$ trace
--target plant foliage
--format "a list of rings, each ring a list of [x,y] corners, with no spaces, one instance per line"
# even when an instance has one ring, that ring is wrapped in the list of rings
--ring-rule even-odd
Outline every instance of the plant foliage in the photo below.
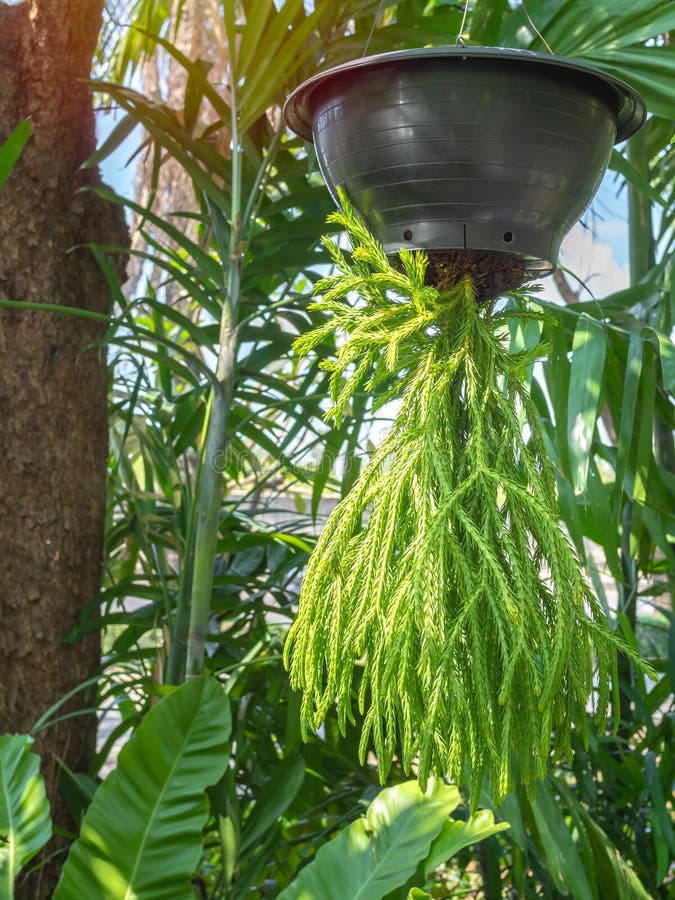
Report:
[[[381,791],[370,805],[364,815],[342,830],[338,836],[319,850],[315,858],[280,896],[279,900],[308,900],[319,897],[323,900],[380,900],[405,884],[421,866],[422,881],[461,848],[507,828],[507,823],[495,824],[491,811],[482,811],[464,823],[448,817],[461,802],[458,790],[441,782],[430,785],[425,793],[421,792],[416,782],[407,782]]]
[[[40,758],[28,750],[34,740],[30,736],[6,734],[0,737],[0,899],[7,900],[14,896],[14,882],[21,869],[42,847],[52,834],[49,806],[46,796],[44,782],[39,772]]]
[[[468,279],[446,293],[425,284],[426,256],[400,251],[401,272],[394,267],[343,198],[344,211],[330,217],[347,229],[353,249],[351,260],[327,240],[338,273],[318,282],[316,307],[329,315],[325,323],[296,341],[298,353],[307,354],[331,334],[344,336],[335,358],[323,363],[331,372],[334,404],[328,414],[338,425],[353,391],[388,383],[379,402],[402,398],[393,427],[346,498],[334,509],[309,561],[303,583],[298,616],[285,647],[293,686],[304,691],[301,715],[305,734],[317,728],[337,698],[339,722],[344,730],[356,704],[365,715],[360,752],[365,757],[372,737],[382,779],[399,751],[405,772],[419,755],[419,779],[423,788],[429,775],[447,773],[458,782],[469,767],[471,804],[476,805],[485,772],[496,797],[502,799],[513,785],[511,753],[515,751],[525,784],[545,775],[553,729],[559,754],[568,753],[574,723],[585,729],[584,708],[597,682],[596,719],[604,728],[612,683],[617,703],[616,650],[626,646],[611,631],[601,607],[581,574],[578,558],[560,528],[555,475],[525,383],[529,366],[544,353],[543,345],[510,354],[505,339],[511,314],[494,303],[478,304]]]
[[[22,152],[31,135],[31,127],[30,120],[28,118],[17,125],[5,142],[0,148],[0,189],[9,175]]]
[[[210,809],[205,790],[219,780],[228,764],[227,741],[231,728],[229,703],[220,685],[213,679],[190,681],[163,699],[148,715],[121,752],[118,765],[97,791],[83,821],[78,840],[72,845],[54,900],[80,900],[84,897],[105,897],[109,900],[128,900],[132,897],[186,899],[194,897],[190,879],[197,865],[202,845],[202,831]]]
[[[421,0],[300,3],[296,0],[239,0],[223,4],[181,0],[110,0],[100,57],[115,85],[98,84],[126,116],[93,160],[107,156],[139,124],[144,130],[147,181],[127,209],[144,240],[132,252],[140,278],[125,295],[111,277],[117,316],[109,334],[112,383],[110,491],[104,592],[83,615],[77,633],[104,626],[106,653],[98,698],[102,708],[114,703],[122,717],[87,774],[94,777],[117,739],[134,732],[153,703],[159,684],[182,680],[200,509],[196,488],[210,460],[204,449],[225,285],[232,267],[239,269],[236,355],[226,448],[218,457],[226,493],[211,527],[218,532],[210,596],[207,667],[226,683],[235,723],[228,744],[230,768],[214,790],[198,876],[201,893],[215,900],[277,896],[307,859],[372,797],[375,776],[372,765],[358,766],[358,726],[339,736],[335,708],[306,745],[300,746],[297,693],[291,691],[279,656],[287,622],[292,616],[302,569],[328,498],[348,494],[378,426],[370,403],[394,384],[394,374],[348,401],[339,428],[322,424],[330,373],[319,369],[320,358],[298,359],[289,352],[295,334],[313,330],[324,314],[306,307],[311,284],[331,258],[317,240],[331,204],[308,146],[285,132],[278,104],[298,82],[320,69],[374,52],[449,42],[463,23],[463,4]],[[583,749],[582,726],[572,734],[573,763],[548,775],[558,821],[548,824],[566,855],[563,881],[557,848],[544,842],[526,793],[509,794],[512,829],[455,858],[464,884],[479,877],[487,900],[517,893],[523,897],[558,896],[560,889],[618,897],[585,826],[556,782],[566,785],[611,842],[606,853],[621,854],[652,896],[666,897],[674,838],[668,801],[672,779],[671,673],[675,672],[675,641],[668,642],[667,594],[674,587],[675,467],[659,450],[657,422],[672,429],[675,359],[669,337],[675,311],[672,271],[674,241],[672,43],[659,37],[674,22],[670,0],[589,4],[584,0],[528,0],[527,7],[504,0],[471,0],[463,34],[469,43],[543,50],[537,27],[557,53],[595,63],[642,90],[652,115],[641,133],[647,142],[645,166],[618,149],[611,165],[632,189],[662,207],[654,222],[659,264],[634,275],[632,287],[594,302],[546,308],[546,318],[507,317],[514,352],[546,340],[551,349],[530,381],[567,531],[605,609],[620,605],[622,633],[650,652],[661,681],[642,684],[629,667],[619,670],[622,724],[618,738],[589,731],[589,750]],[[649,245],[649,212],[632,213],[631,245]],[[171,175],[178,166],[194,187],[194,204]],[[162,75],[160,87],[140,80],[157,69]],[[328,338],[320,356],[334,353]],[[396,760],[390,779],[402,778]]]

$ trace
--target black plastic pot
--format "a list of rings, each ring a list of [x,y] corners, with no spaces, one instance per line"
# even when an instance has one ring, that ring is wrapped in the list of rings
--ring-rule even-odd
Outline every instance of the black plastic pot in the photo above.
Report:
[[[526,256],[529,277],[547,275],[555,268],[562,239],[589,205],[605,172],[614,143],[626,139],[642,125],[647,111],[640,96],[625,83],[577,61],[523,51],[489,48],[444,47],[393,52],[356,60],[316,74],[289,96],[284,110],[287,124],[303,138],[314,141],[321,171],[335,200],[340,186],[390,254],[402,246],[430,250],[473,249]]]

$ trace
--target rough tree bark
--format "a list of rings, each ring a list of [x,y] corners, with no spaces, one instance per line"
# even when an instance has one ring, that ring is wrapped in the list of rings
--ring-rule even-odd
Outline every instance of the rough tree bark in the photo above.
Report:
[[[105,504],[105,476],[107,445],[107,379],[104,352],[89,346],[103,335],[102,326],[88,319],[40,311],[0,309],[0,684],[0,732],[29,732],[37,717],[96,670],[100,651],[96,634],[70,647],[63,639],[76,622],[78,611],[95,597],[99,587]],[[126,229],[120,212],[79,189],[99,176],[78,169],[95,147],[94,120],[88,88],[81,80],[88,77],[101,21],[102,0],[28,0],[18,5],[0,5],[0,144],[20,121],[30,115],[34,134],[0,194],[0,299],[62,304],[106,313],[110,294],[95,261],[87,249],[71,249],[91,241],[118,245],[126,242]],[[35,749],[43,755],[43,770],[56,823],[68,828],[68,818],[58,790],[59,758],[75,771],[85,768],[95,747],[95,719],[77,716],[40,732]],[[40,870],[20,891],[20,896],[36,900],[52,896],[59,861]],[[70,709],[85,707],[85,698],[79,694]]]

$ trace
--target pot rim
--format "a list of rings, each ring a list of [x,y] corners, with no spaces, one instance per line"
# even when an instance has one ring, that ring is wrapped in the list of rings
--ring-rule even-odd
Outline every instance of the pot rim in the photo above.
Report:
[[[316,88],[337,74],[370,68],[387,63],[420,59],[459,59],[467,61],[473,58],[515,60],[528,65],[541,64],[558,69],[562,76],[569,69],[592,77],[613,91],[618,101],[616,117],[617,125],[616,143],[624,141],[637,131],[645,121],[647,113],[646,105],[638,92],[623,80],[605,73],[589,63],[562,57],[520,49],[488,47],[439,46],[428,48],[418,48],[386,52],[349,61],[315,74],[294,89],[284,104],[283,115],[288,126],[303,139],[313,142],[311,96]]]

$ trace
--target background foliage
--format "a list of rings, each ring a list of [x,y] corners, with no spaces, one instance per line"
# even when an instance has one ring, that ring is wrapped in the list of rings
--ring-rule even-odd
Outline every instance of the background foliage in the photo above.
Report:
[[[203,851],[191,884],[198,897],[227,898],[276,896],[337,830],[358,817],[378,789],[374,767],[358,765],[356,730],[339,739],[334,713],[307,745],[300,742],[299,707],[280,660],[284,636],[294,614],[300,576],[327,507],[352,486],[382,424],[371,408],[378,392],[355,393],[338,426],[323,423],[331,386],[317,359],[300,361],[289,353],[294,337],[320,324],[321,314],[308,308],[312,287],[331,260],[319,240],[331,207],[311,150],[283,128],[279,106],[290,89],[319,67],[380,50],[453,42],[463,20],[461,4],[407,0],[399,3],[351,2],[156,0],[110,1],[94,89],[120,112],[119,123],[91,163],[105,159],[139,124],[141,171],[134,200],[105,193],[126,208],[134,226],[135,280],[124,288],[117,283],[111,259],[117,248],[92,248],[106,271],[114,301],[107,341],[111,378],[109,494],[103,590],[83,614],[72,641],[92,629],[103,629],[105,653],[98,682],[98,706],[117,708],[120,717],[88,773],[65,773],[65,786],[77,819],[85,813],[81,842],[95,811],[103,767],[117,739],[134,734],[151,760],[162,755],[150,711],[158,695],[183,680],[186,665],[218,678],[229,702],[232,725],[219,746],[228,768],[212,771]],[[468,42],[545,50],[533,22],[556,53],[589,61],[641,89],[652,114],[645,128],[611,159],[630,197],[631,288],[573,306],[546,304],[549,325],[513,318],[512,348],[525,351],[545,338],[553,350],[530,384],[549,454],[555,465],[565,527],[585,563],[606,614],[628,642],[640,646],[660,675],[657,683],[637,678],[627,662],[622,666],[621,726],[617,737],[592,731],[588,750],[575,738],[574,763],[553,769],[531,797],[516,789],[495,812],[512,826],[446,865],[442,855],[408,896],[451,896],[470,891],[477,897],[665,897],[672,886],[672,680],[675,663],[672,617],[675,456],[672,437],[675,352],[669,339],[675,310],[673,97],[675,8],[671,2],[529,0],[527,7],[504,0],[470,1],[464,32]],[[345,867],[355,853],[344,837]],[[66,892],[75,862],[70,862],[61,889]],[[395,764],[389,783],[403,778]]]

